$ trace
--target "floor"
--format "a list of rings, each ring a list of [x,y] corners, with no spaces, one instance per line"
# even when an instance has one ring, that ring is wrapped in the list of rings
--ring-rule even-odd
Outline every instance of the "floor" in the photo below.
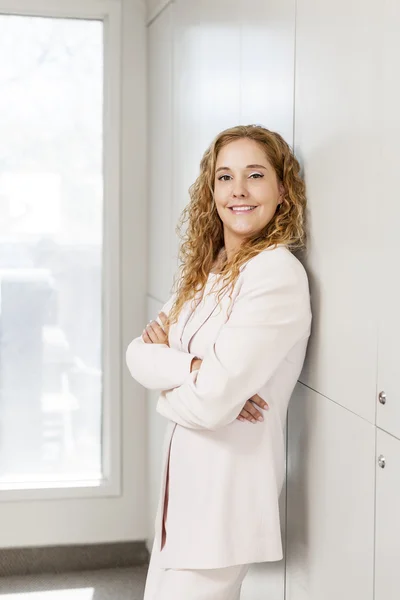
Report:
[[[110,569],[55,575],[36,575],[20,577],[8,577],[0,578],[0,600],[143,600],[145,582],[147,571],[147,565],[139,567]],[[244,581],[242,589],[241,600],[281,600],[283,596],[283,562],[275,563],[261,563],[252,565]]]
[[[0,578],[0,600],[143,600],[144,588],[147,570],[147,566],[138,567],[91,571],[58,575],[36,575],[20,577],[10,577]]]

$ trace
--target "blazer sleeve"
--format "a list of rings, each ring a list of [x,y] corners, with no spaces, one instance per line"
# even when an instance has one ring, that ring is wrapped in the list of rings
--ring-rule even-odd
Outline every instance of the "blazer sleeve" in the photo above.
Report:
[[[307,276],[301,263],[290,253],[262,252],[247,263],[240,291],[234,302],[230,317],[220,331],[216,340],[205,355],[200,368],[190,373],[183,384],[173,390],[161,392],[156,410],[165,417],[187,428],[215,430],[227,425],[236,419],[246,402],[265,385],[293,346],[300,340],[309,336],[311,320],[310,297]]]
[[[141,335],[130,341],[126,351],[126,363],[133,378],[146,388],[152,390],[167,390],[181,385],[190,373],[191,362],[195,355],[186,352],[171,348],[165,344],[157,344],[145,343]],[[168,315],[173,303],[174,297],[173,295],[163,307],[161,311]],[[161,320],[157,318],[157,322],[162,325]]]

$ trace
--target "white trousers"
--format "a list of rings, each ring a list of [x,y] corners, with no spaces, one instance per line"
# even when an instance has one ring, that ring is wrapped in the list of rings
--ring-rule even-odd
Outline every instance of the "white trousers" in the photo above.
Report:
[[[239,600],[243,580],[249,570],[250,564],[237,565],[224,568],[191,570],[187,569],[166,569],[158,566],[159,549],[155,539],[152,549],[143,600]]]

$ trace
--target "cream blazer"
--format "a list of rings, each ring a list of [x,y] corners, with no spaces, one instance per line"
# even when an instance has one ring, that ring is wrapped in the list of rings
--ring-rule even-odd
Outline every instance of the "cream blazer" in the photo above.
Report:
[[[133,378],[148,389],[161,389],[156,410],[168,420],[163,450],[163,464],[160,497],[155,524],[156,542],[161,550],[162,517],[165,499],[167,468],[169,464],[169,495],[165,545],[160,556],[160,566],[166,568],[199,569],[220,568],[238,564],[279,560],[283,557],[278,501],[284,479],[284,428],[289,400],[302,368],[311,326],[310,296],[306,272],[300,262],[283,244],[263,251],[243,265],[233,290],[231,305],[226,292],[219,304],[211,287],[218,277],[211,273],[202,299],[200,293],[183,307],[177,323],[170,327],[169,345],[145,344],[139,335],[127,348],[126,361]],[[269,405],[269,411],[262,411],[265,421],[254,424],[237,420],[242,407],[257,392]],[[190,374],[191,359],[197,356],[203,360],[201,367]],[[173,296],[162,309],[167,313],[172,308]]]

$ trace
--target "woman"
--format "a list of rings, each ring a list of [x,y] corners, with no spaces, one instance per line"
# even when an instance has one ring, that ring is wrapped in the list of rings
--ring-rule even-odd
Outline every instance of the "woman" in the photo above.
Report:
[[[200,175],[190,189],[191,200],[182,215],[181,224],[188,222],[180,253],[181,265],[175,293],[163,308],[158,320],[150,322],[141,336],[132,341],[127,350],[127,363],[133,377],[148,389],[162,389],[156,410],[169,420],[165,439],[163,474],[153,547],[146,584],[145,600],[236,600],[240,595],[241,584],[251,563],[281,560],[282,552],[278,500],[284,479],[284,427],[289,400],[302,368],[311,326],[309,287],[304,268],[290,250],[304,246],[305,185],[299,174],[300,167],[290,148],[280,135],[258,126],[237,126],[219,133],[205,153],[200,163]]]

